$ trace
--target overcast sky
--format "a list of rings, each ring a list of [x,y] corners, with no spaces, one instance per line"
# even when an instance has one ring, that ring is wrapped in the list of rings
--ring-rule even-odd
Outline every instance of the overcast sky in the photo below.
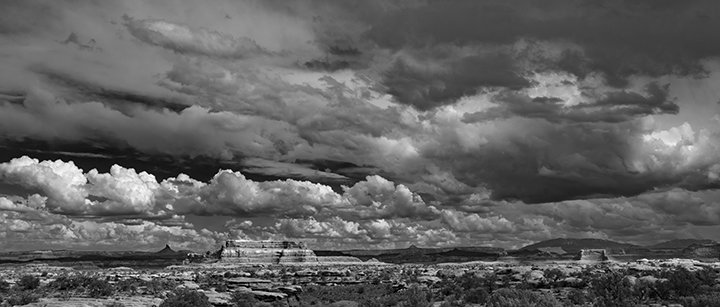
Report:
[[[176,249],[215,250],[228,238],[303,240],[316,249],[388,248],[481,245],[512,248],[556,237],[599,238],[645,245],[678,238],[720,239],[720,35],[720,2],[660,0],[509,0],[455,1],[413,0],[234,1],[146,0],[108,1],[76,0],[4,0],[0,12],[0,244],[4,250],[59,248],[106,250],[158,250],[168,243]]]

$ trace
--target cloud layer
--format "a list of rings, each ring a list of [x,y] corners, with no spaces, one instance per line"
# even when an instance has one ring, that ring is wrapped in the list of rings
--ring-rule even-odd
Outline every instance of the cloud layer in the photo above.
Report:
[[[225,236],[312,238],[324,246],[390,246],[421,242],[425,244],[487,244],[506,246],[559,236],[594,236],[644,242],[667,236],[703,237],[718,225],[716,206],[720,184],[720,136],[716,84],[720,79],[720,44],[710,34],[717,25],[718,4],[711,1],[551,1],[397,1],[219,1],[202,5],[189,1],[136,1],[122,3],[11,1],[0,15],[0,149],[9,149],[0,164],[0,208],[18,236],[28,227],[84,225],[85,231],[120,232],[132,237],[142,225],[169,238],[198,235],[197,247]],[[228,224],[222,229],[205,230],[188,222],[199,215]],[[163,168],[188,164],[189,176]],[[83,237],[72,226],[67,240]]]

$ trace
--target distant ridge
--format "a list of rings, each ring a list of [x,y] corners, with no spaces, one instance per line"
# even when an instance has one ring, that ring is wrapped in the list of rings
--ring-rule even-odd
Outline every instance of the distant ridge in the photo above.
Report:
[[[521,248],[520,251],[525,251],[538,250],[550,248],[560,248],[569,253],[575,253],[583,249],[625,249],[642,248],[639,246],[626,243],[621,243],[609,240],[586,238],[579,239],[567,238],[556,238],[531,244]]]
[[[683,249],[687,248],[692,245],[703,245],[718,244],[718,242],[711,240],[687,239],[675,239],[677,240],[672,240],[664,242],[649,246],[646,248],[655,249]]]

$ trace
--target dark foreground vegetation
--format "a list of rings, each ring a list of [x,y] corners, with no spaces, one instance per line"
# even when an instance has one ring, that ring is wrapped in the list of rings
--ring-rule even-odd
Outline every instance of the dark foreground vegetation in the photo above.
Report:
[[[588,269],[568,274],[556,269],[545,271],[543,279],[537,282],[513,282],[504,275],[469,273],[458,276],[440,276],[431,283],[420,283],[412,271],[399,276],[388,275],[365,284],[343,285],[307,285],[300,294],[282,300],[270,301],[261,301],[248,292],[228,290],[222,279],[204,278],[197,280],[200,289],[214,289],[219,292],[229,292],[229,303],[234,306],[364,306],[368,307],[393,306],[421,307],[426,306],[467,306],[512,307],[530,306],[543,307],[587,306],[606,307],[658,306],[677,304],[686,307],[720,307],[720,289],[717,270],[710,268],[692,271],[681,267],[672,269],[642,273],[623,270],[610,270]],[[58,276],[44,285],[37,276],[24,275],[12,285],[0,279],[0,306],[16,306],[35,302],[42,298],[52,297],[61,300],[76,297],[104,298],[125,296],[148,295],[164,299],[158,307],[194,307],[213,306],[204,292],[181,288],[177,282],[158,278],[148,281],[139,279],[109,280],[87,275]],[[121,307],[121,303],[116,302],[105,305],[109,307]],[[403,283],[391,283],[391,279],[407,281]]]

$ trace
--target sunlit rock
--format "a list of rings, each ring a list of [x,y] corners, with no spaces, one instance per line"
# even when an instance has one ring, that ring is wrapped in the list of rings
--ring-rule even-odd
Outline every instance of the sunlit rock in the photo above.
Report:
[[[259,241],[233,240],[226,242],[222,249],[220,254],[221,262],[242,263],[263,263],[270,264],[293,263],[318,263],[317,257],[313,251],[305,248],[303,243],[287,241]]]

